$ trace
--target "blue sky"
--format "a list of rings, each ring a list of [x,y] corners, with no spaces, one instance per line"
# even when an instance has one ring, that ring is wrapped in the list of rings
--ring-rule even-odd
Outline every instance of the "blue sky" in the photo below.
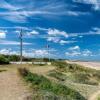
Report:
[[[20,29],[23,29],[23,53],[25,56],[34,57],[46,57],[48,56],[48,52],[47,47],[46,49],[47,43],[50,47],[49,54],[50,57],[61,58],[71,59],[92,60],[99,60],[100,58],[100,0],[48,0],[0,0],[0,53],[3,54],[19,54],[19,35]]]

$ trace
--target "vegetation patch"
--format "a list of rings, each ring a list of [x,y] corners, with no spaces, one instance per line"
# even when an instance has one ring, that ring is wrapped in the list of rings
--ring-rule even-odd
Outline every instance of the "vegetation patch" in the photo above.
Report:
[[[0,70],[0,72],[3,72],[8,70]]]
[[[62,72],[66,73],[67,79],[69,79],[74,82],[84,84],[95,85],[99,85],[100,81],[100,71],[95,70],[90,68],[86,68],[82,66],[75,64],[70,64],[63,61],[58,61],[51,63],[56,66],[56,70],[60,71],[58,72]]]
[[[65,81],[66,79],[66,75],[58,71],[54,70],[52,71],[50,71],[48,75],[57,79],[60,81]]]
[[[55,95],[60,96],[66,98],[61,100],[87,100],[82,96],[80,95],[81,94],[76,91],[66,86],[59,84],[53,82],[46,78],[46,77],[35,74],[34,74],[30,72],[26,69],[24,68],[20,68],[19,71],[20,75],[24,77],[25,80],[29,83],[31,83],[31,85],[34,90],[45,91],[47,92],[45,93],[49,92],[54,94]],[[61,99],[51,99],[54,100],[59,100]]]
[[[100,96],[99,96],[97,100],[100,100]]]
[[[9,58],[8,60],[5,56],[1,55],[0,56],[0,63],[1,65],[8,64],[9,64]]]

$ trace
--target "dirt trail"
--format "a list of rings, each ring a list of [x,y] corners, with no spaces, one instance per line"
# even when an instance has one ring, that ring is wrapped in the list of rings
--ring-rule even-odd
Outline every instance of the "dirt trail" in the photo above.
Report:
[[[100,90],[91,95],[89,99],[87,100],[97,100],[97,99],[100,94]]]
[[[52,66],[47,66],[41,67],[43,66],[38,66],[36,67],[32,67],[34,68],[30,67],[30,71],[34,73],[42,75],[46,75],[46,73],[48,73],[50,71],[54,70],[56,68]]]
[[[20,78],[17,73],[17,71],[13,70],[15,71],[9,71],[1,72],[0,75],[0,100],[28,100],[26,98],[30,96],[30,93],[28,89]]]

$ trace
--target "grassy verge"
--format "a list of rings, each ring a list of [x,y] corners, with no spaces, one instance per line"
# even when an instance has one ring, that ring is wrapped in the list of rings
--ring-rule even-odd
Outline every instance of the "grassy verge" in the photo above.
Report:
[[[48,93],[53,94],[54,97],[52,98],[55,98],[51,100],[87,100],[82,96],[80,95],[81,94],[76,91],[66,86],[52,82],[48,79],[45,77],[41,75],[42,76],[35,74],[34,74],[30,72],[24,68],[25,69],[21,68],[19,70],[20,75],[24,77],[22,78],[24,78],[26,82],[31,83],[31,87],[35,90],[39,91],[45,91],[45,93]],[[38,99],[41,100],[50,100],[52,99]],[[63,99],[58,99],[62,97],[63,97]],[[44,92],[40,92],[42,93]],[[37,96],[39,96],[38,94]],[[34,98],[33,100],[35,100]]]

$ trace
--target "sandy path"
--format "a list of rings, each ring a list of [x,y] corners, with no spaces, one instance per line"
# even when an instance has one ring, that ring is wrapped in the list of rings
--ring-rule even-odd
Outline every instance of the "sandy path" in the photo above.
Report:
[[[77,61],[73,62],[71,61],[68,63],[74,63],[85,66],[86,67],[92,68],[98,70],[100,70],[100,62],[85,62]]]
[[[13,71],[7,71],[5,72],[1,72],[0,75],[0,100],[27,100],[26,97],[28,97],[30,94],[27,88],[23,82],[18,75],[17,72]]]
[[[42,75],[46,75],[46,73],[48,73],[50,71],[55,69],[55,67],[51,66],[42,66],[44,67],[40,66],[36,66],[38,67],[30,67],[30,71],[34,73]]]
[[[97,100],[97,99],[100,94],[100,90],[96,92],[92,95],[90,97],[88,100]]]

